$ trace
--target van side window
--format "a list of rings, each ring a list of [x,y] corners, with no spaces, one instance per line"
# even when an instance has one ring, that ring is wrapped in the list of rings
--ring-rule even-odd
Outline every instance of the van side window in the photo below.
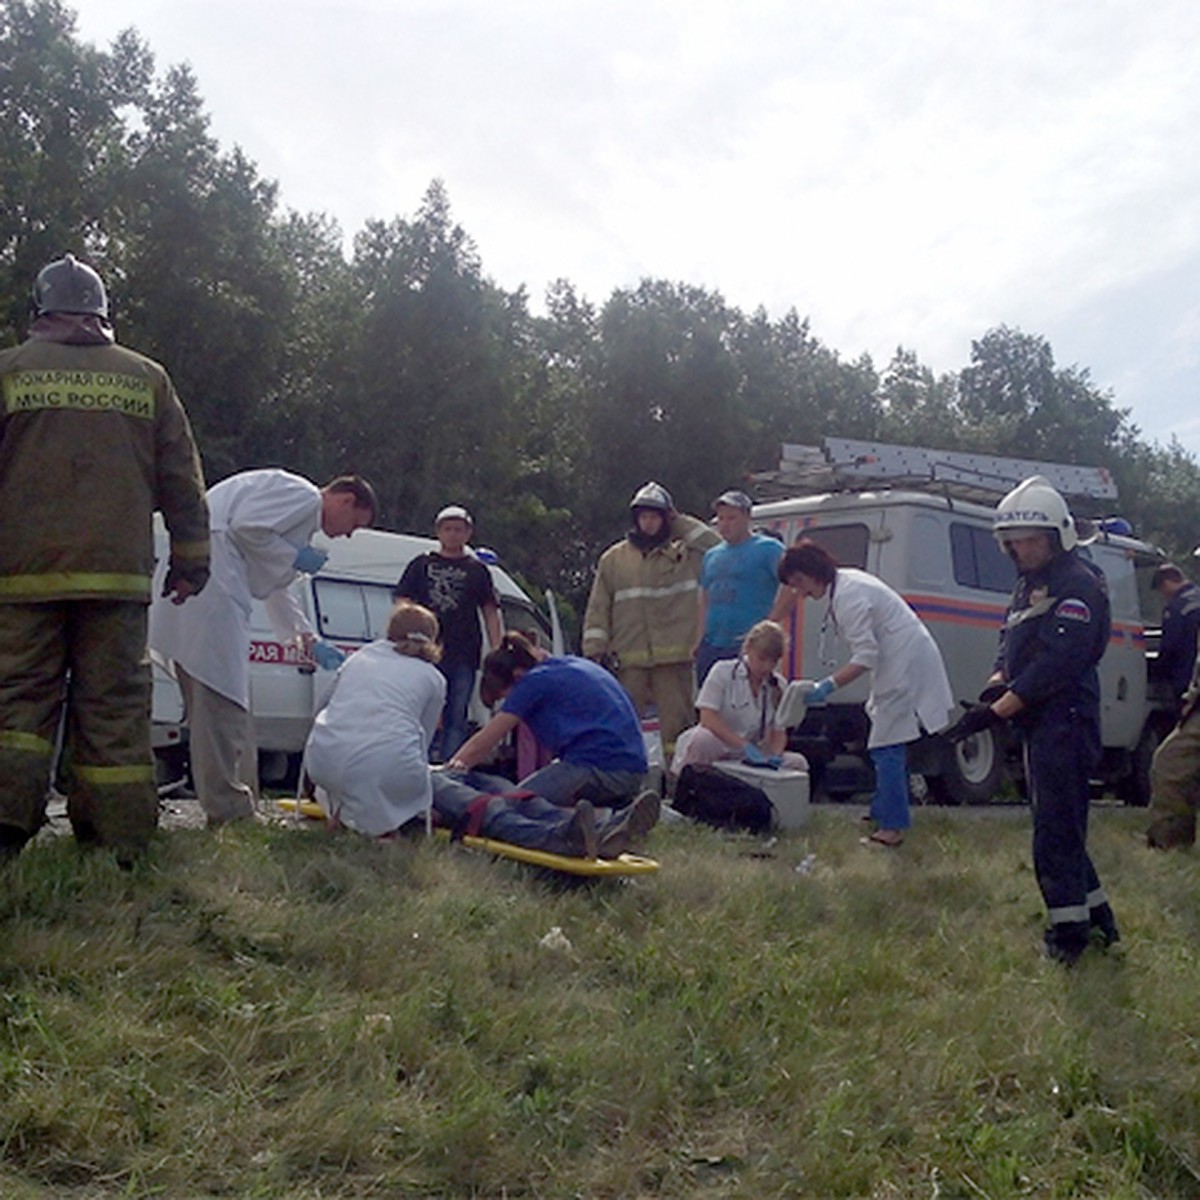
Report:
[[[834,557],[839,566],[866,569],[869,538],[868,526],[861,524],[839,526],[818,526],[796,529],[794,540],[807,539],[819,545]]]
[[[955,521],[950,527],[952,560],[955,582],[961,586],[1007,594],[1011,593],[1016,579],[1016,569],[1009,557],[1002,551],[990,530]]]
[[[391,589],[387,585],[345,580],[325,579],[318,577],[312,580],[314,592],[317,629],[322,637],[335,640],[368,641],[383,635],[392,606]]]
[[[944,586],[947,582],[947,565],[946,542],[944,535],[944,516],[940,514],[914,513],[908,550],[909,576],[912,583],[929,587]]]
[[[501,612],[504,629],[524,633],[541,648],[551,650],[551,639],[548,625],[538,612],[530,606],[508,596],[501,595]]]

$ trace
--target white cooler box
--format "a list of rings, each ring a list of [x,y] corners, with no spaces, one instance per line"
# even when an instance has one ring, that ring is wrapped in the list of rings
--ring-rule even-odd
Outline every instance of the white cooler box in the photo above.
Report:
[[[765,794],[773,807],[774,823],[781,829],[796,829],[805,825],[808,819],[810,790],[809,774],[805,771],[756,767],[737,761],[727,760],[714,763],[719,770],[759,787]]]

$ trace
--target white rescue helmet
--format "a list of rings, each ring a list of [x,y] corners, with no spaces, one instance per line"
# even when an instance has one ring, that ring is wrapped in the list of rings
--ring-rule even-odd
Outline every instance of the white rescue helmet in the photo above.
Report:
[[[1003,498],[998,505],[993,518],[993,532],[1003,548],[1007,535],[1020,530],[1044,530],[1056,533],[1062,550],[1069,551],[1077,545],[1079,540],[1075,522],[1061,494],[1042,476],[1034,476],[1025,480]]]
[[[667,513],[671,512],[675,506],[670,493],[665,487],[654,481],[649,481],[641,487],[635,493],[630,502],[630,508],[634,510],[642,508],[652,509]]]

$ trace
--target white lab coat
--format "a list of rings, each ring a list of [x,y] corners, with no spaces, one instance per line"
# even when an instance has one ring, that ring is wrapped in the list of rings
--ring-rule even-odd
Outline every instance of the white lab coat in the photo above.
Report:
[[[941,655],[930,633],[903,598],[875,576],[861,570],[838,567],[828,604],[828,625],[850,647],[850,662],[866,667],[871,673],[871,685],[866,710],[871,722],[869,748],[912,742],[919,736],[921,727],[933,734],[949,725],[954,700]]]
[[[278,636],[286,643],[313,629],[289,587],[298,575],[292,564],[296,554],[320,527],[321,493],[316,484],[278,468],[238,473],[213,486],[207,493],[211,527],[211,578],[203,591],[179,606],[160,596],[166,563],[159,564],[149,622],[149,645],[154,652],[182,666],[192,678],[249,710],[249,660],[252,599],[263,599]]]
[[[446,681],[438,669],[422,659],[398,653],[392,643],[382,638],[358,650],[340,667],[332,691],[316,717],[305,748],[305,768],[318,788],[318,799],[329,814],[337,816],[344,825],[370,837],[391,832],[430,807],[432,794],[427,754],[445,702]]]

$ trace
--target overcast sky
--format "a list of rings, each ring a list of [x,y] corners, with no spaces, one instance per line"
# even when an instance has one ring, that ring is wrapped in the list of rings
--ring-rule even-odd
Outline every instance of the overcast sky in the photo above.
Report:
[[[1152,441],[1175,437],[1200,456],[1200,3],[1190,0],[432,0],[70,0],[82,38],[106,46],[121,28],[136,26],[162,67],[190,62],[222,148],[239,145],[280,188],[282,206],[334,215],[349,238],[367,219],[414,215],[432,178],[445,181],[455,217],[477,244],[485,272],[509,291],[524,284],[536,310],[548,283],[563,276],[596,303],[647,275],[712,288],[746,312],[762,305],[776,318],[794,307],[844,360],[868,352],[881,370],[901,343],[938,372],[966,366],[972,340],[1000,323],[1048,338],[1059,366],[1085,366]]]

